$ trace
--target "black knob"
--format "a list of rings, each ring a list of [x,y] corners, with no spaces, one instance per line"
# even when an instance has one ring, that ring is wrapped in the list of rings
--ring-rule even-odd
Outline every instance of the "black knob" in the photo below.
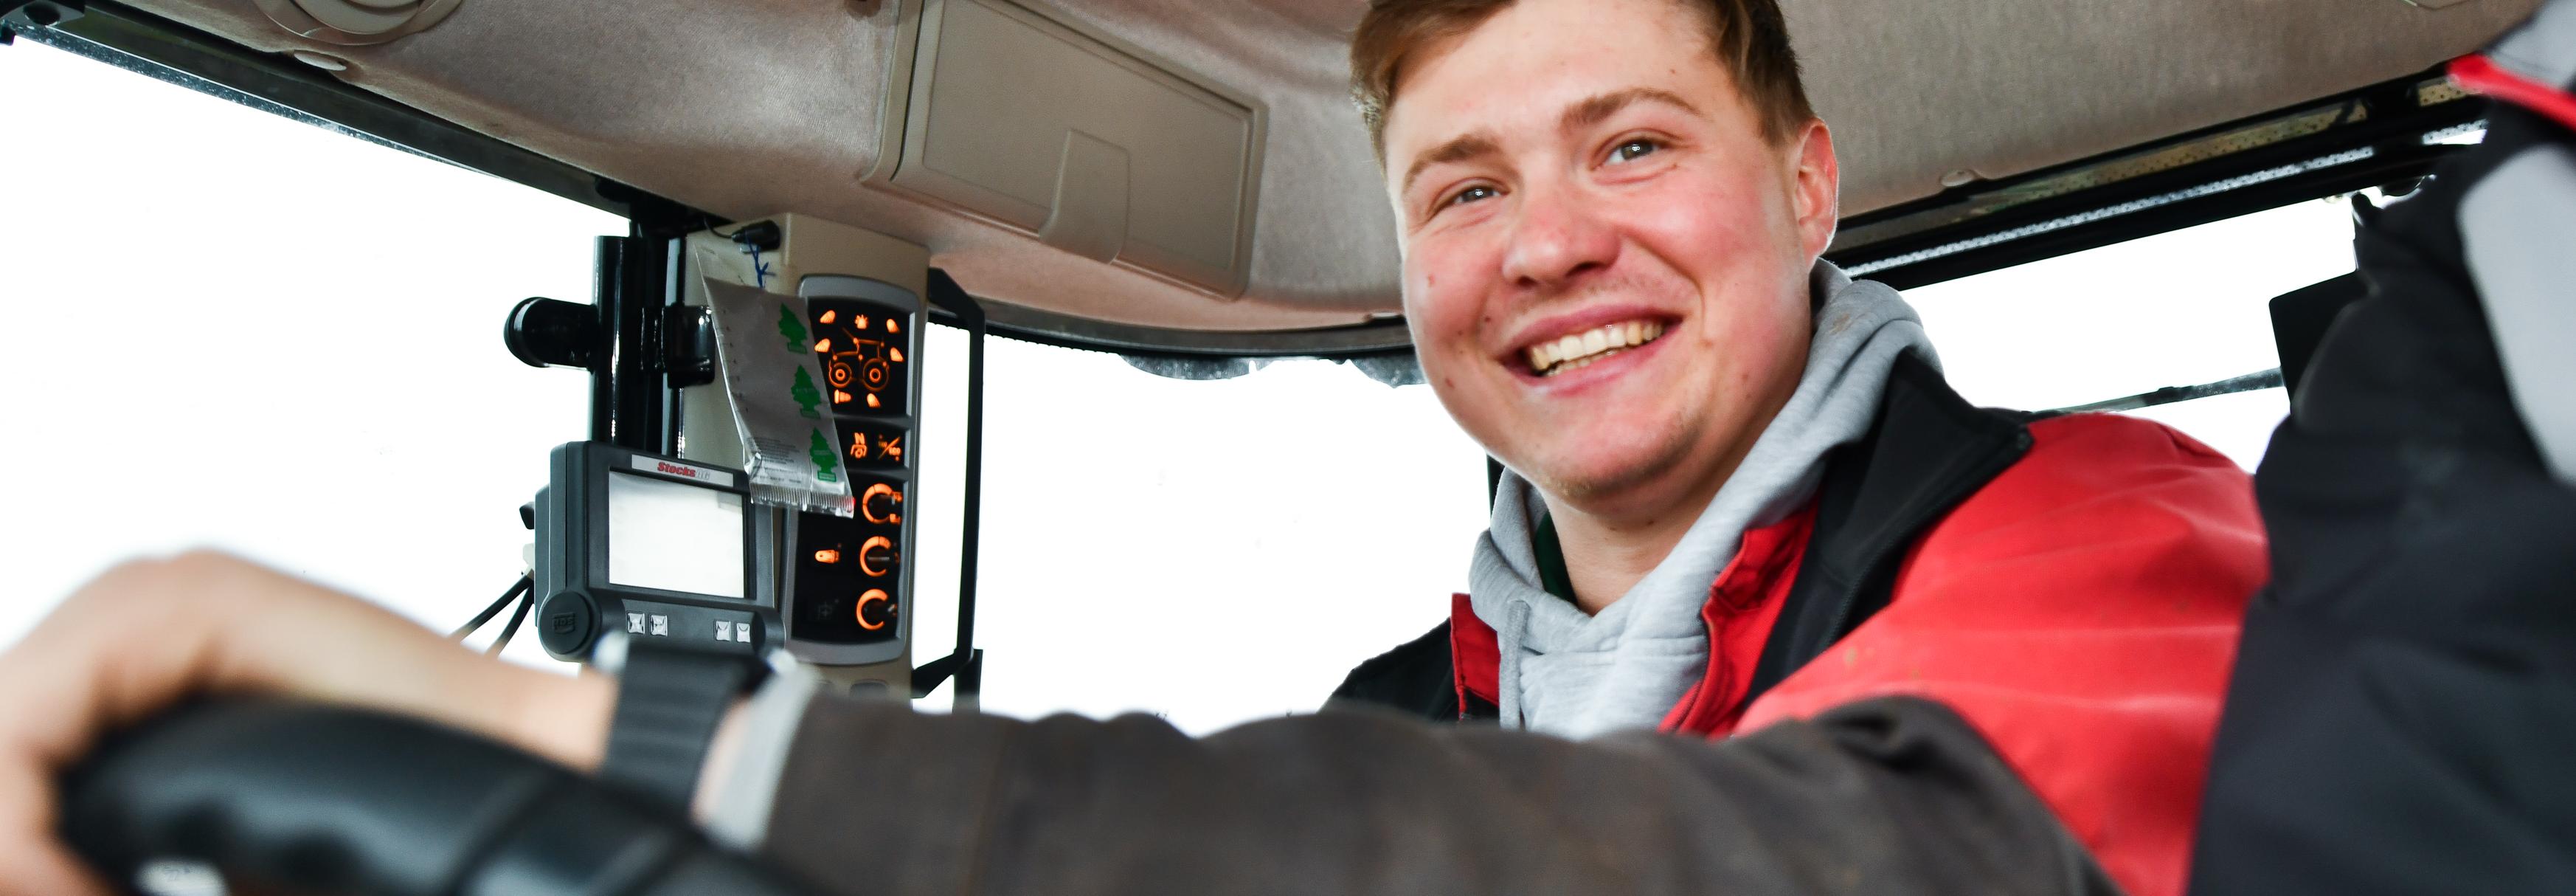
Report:
[[[589,369],[597,357],[602,331],[594,306],[533,296],[515,306],[505,321],[504,340],[511,355],[532,367],[560,366]]]

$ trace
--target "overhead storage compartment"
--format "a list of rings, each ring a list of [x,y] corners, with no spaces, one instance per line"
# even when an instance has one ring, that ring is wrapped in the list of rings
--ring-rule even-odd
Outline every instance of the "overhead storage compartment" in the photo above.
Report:
[[[1231,299],[1246,289],[1265,115],[1259,103],[1148,59],[1131,48],[1003,0],[932,0],[923,11],[895,185],[1036,235],[1041,241],[1079,256],[1133,266]]]

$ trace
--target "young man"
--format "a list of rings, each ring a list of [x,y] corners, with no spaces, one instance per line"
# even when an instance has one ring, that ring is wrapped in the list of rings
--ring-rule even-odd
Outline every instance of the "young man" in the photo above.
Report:
[[[790,678],[769,686],[728,726],[701,797],[716,829],[829,892],[1985,893],[2178,892],[2211,724],[2243,600],[2264,570],[2243,481],[2222,459],[2153,425],[2097,416],[2034,421],[1970,409],[1942,386],[1910,317],[1892,294],[1812,267],[1833,225],[1831,138],[1781,86],[1790,66],[1769,5],[1638,0],[1385,1],[1358,45],[1364,94],[1379,99],[1391,192],[1405,224],[1406,298],[1425,368],[1454,414],[1516,471],[1452,630],[1364,668],[1351,689],[1426,711],[1599,736],[1575,740],[1350,712],[1264,722],[1195,742],[1154,721],[912,716],[904,707],[806,699]],[[615,684],[496,665],[355,600],[217,556],[122,567],[88,587],[0,660],[0,894],[102,892],[53,844],[53,774],[108,730],[201,691],[273,691],[418,715],[505,740],[579,768],[597,764]],[[2451,430],[2391,435],[2353,399],[2424,331],[2393,324],[2357,353],[2321,352],[2319,381],[2347,383],[2335,418],[2298,421],[2311,436],[2354,439],[2436,487],[2551,488],[2528,475],[2460,480],[2491,454],[2423,452]],[[2287,715],[2250,725],[2255,775],[2319,742]],[[2443,400],[2495,417],[2495,375],[2436,359]],[[2448,666],[2377,666],[2343,710],[2411,676],[2456,688]],[[2296,495],[2320,532],[2355,519],[2322,485]],[[2444,279],[2419,298],[2456,335],[2465,288]],[[2412,527],[2474,505],[2397,502],[2368,508]],[[2227,867],[2305,830],[2256,827]],[[2505,466],[2532,467],[2527,432],[2500,427]],[[2296,570],[2301,594],[2333,590],[2344,576],[2318,566]],[[2563,493],[2541,515],[2553,538],[2576,530]],[[140,649],[126,636],[135,617],[156,620],[156,640]],[[2290,708],[2300,690],[2264,682],[2259,695]],[[2392,756],[2457,745],[2402,737]],[[2374,784],[2422,786],[2405,765]],[[2310,798],[2332,781],[2297,778]]]
[[[2103,414],[2045,419],[1972,409],[1944,385],[1915,315],[1891,289],[1850,280],[1817,259],[1835,231],[1837,175],[1830,130],[1809,109],[1778,8],[1766,0],[1442,0],[1375,4],[1353,42],[1355,87],[1385,165],[1404,249],[1406,302],[1424,372],[1452,414],[1508,468],[1453,621],[1355,671],[1336,697],[1577,736],[1640,728],[1718,736],[1880,693],[1922,694],[1961,714],[2131,893],[2177,892],[2238,617],[2266,570],[2248,479],[2218,454],[2156,424]]]

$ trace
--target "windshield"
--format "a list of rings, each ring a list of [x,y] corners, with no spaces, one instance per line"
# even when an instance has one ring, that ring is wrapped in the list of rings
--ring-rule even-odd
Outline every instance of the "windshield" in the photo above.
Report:
[[[22,42],[0,53],[0,87],[19,99],[0,169],[18,172],[0,228],[0,259],[22,349],[7,356],[17,436],[0,449],[17,480],[1,553],[0,644],[13,640],[69,589],[119,558],[202,545],[225,548],[367,596],[439,631],[457,626],[519,575],[527,536],[514,512],[544,481],[547,449],[584,436],[587,381],[575,372],[530,370],[509,358],[498,337],[504,312],[530,294],[588,301],[593,236],[624,232],[623,220],[538,192]],[[1155,378],[1113,356],[996,339],[990,343],[978,645],[987,650],[985,707],[1010,714],[1160,712],[1191,732],[1315,707],[1352,665],[1426,631],[1444,619],[1484,520],[1484,459],[1423,386],[1388,388],[1341,364],[1288,360],[1234,380],[1195,382]],[[2275,365],[2264,300],[2350,269],[2350,227],[2342,204],[2318,201],[1911,291],[1952,380],[1971,401],[2036,410],[2256,372]],[[964,376],[962,334],[934,327],[926,348],[914,659],[946,653],[952,633]],[[2286,405],[2278,388],[2143,410],[2252,465]],[[558,667],[524,636],[509,656]]]

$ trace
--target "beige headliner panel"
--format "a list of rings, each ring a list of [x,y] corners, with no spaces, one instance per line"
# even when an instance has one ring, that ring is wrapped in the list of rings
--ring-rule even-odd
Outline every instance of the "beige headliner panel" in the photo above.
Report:
[[[897,34],[917,21],[918,6],[898,0],[773,0],[749,4],[687,0],[468,0],[437,28],[378,47],[338,47],[293,37],[264,18],[250,0],[133,0],[135,5],[265,50],[309,49],[349,60],[349,82],[589,170],[735,219],[794,210],[876,229],[931,247],[935,261],[977,294],[1040,309],[1116,322],[1189,329],[1281,329],[1346,324],[1397,306],[1395,247],[1375,164],[1345,98],[1343,41],[1365,0],[1070,0],[1049,8],[1060,18],[1129,44],[1266,109],[1248,287],[1239,301],[1046,246],[1022,230],[985,222],[862,177],[897,148],[878,145],[888,91],[911,69]],[[2533,8],[2537,0],[2473,0],[2431,10],[2399,0],[1784,0],[1817,107],[1834,127],[1843,160],[1846,214],[1931,195],[1952,170],[1996,178],[2122,148],[2415,72],[2472,49]]]
[[[999,0],[942,0],[926,9],[913,76],[906,142],[893,181],[1036,234],[1041,242],[1096,260],[1126,262],[1232,298],[1246,287],[1260,136],[1261,111],[1115,46]]]

